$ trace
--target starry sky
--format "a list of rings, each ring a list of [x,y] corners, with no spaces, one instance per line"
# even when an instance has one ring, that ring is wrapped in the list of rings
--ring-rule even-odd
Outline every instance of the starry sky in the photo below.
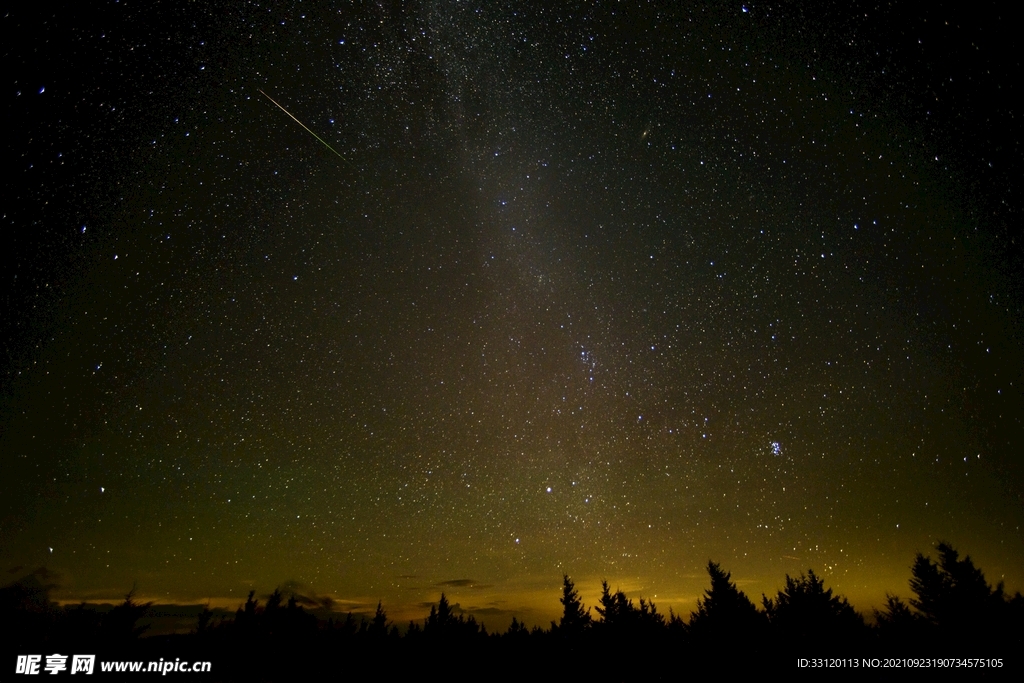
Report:
[[[280,585],[358,612],[383,601],[392,618],[420,618],[441,593],[494,628],[516,615],[533,625],[556,617],[563,572],[592,606],[602,581],[688,616],[708,581],[704,566],[713,558],[755,599],[810,567],[865,613],[890,591],[906,598],[913,554],[946,539],[1011,591],[1024,589],[1022,314],[1020,60],[1015,29],[986,3],[900,7],[873,3],[413,2],[187,4],[127,0],[63,8],[24,2],[3,15],[5,162],[0,296],[0,565],[8,579],[39,565],[58,573],[61,600],[115,600],[135,584],[142,599],[237,606],[251,588],[264,595]]]

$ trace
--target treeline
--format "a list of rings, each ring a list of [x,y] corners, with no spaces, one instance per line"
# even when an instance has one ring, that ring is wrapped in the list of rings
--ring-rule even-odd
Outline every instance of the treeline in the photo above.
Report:
[[[588,662],[587,677],[612,680],[635,679],[641,665],[646,678],[670,678],[693,669],[761,668],[775,659],[791,670],[796,657],[1005,657],[1024,650],[1024,597],[1006,595],[1001,584],[993,588],[972,561],[940,542],[936,561],[919,553],[913,563],[909,601],[890,595],[883,610],[875,610],[870,623],[811,570],[797,577],[786,576],[784,586],[773,596],[763,596],[757,606],[716,562],[707,563],[710,584],[689,616],[659,612],[655,604],[640,597],[637,603],[604,581],[598,605],[585,606],[570,576],[563,576],[561,617],[548,628],[527,628],[516,618],[504,633],[491,633],[472,616],[457,613],[443,593],[422,622],[412,621],[403,630],[389,620],[380,602],[373,617],[320,619],[277,589],[262,605],[253,592],[233,617],[216,619],[212,610],[204,610],[191,634],[145,638],[138,622],[149,608],[128,595],[122,604],[102,614],[86,605],[60,609],[48,601],[48,585],[22,581],[0,590],[0,613],[10,647],[19,652],[100,652],[212,660],[224,679],[286,680],[300,672],[325,675],[375,662],[391,673],[418,673],[437,657],[492,679],[537,678],[536,671],[571,673]]]

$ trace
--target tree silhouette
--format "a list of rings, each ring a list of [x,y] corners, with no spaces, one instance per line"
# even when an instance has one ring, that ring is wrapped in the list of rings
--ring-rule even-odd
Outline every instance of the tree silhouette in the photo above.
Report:
[[[449,601],[444,593],[442,593],[436,609],[432,604],[429,616],[427,617],[424,628],[424,633],[442,634],[450,632],[452,630],[456,620],[452,612]]]
[[[917,622],[917,617],[911,610],[899,597],[887,593],[886,598],[886,605],[885,609],[880,611],[875,608],[874,613],[877,622],[882,625],[898,627],[913,622]]]
[[[369,634],[375,637],[382,638],[388,633],[388,627],[387,616],[385,611],[382,606],[382,602],[379,601],[373,618],[368,629]]]
[[[58,586],[51,581],[53,575],[44,568],[39,568],[11,584],[0,588],[0,626],[12,646],[23,648],[32,643],[43,641],[53,625],[56,606],[51,602],[50,593]]]
[[[146,614],[153,602],[141,603],[135,602],[134,597],[136,590],[134,586],[126,595],[124,602],[117,606],[107,613],[103,619],[101,629],[102,637],[106,644],[118,647],[123,647],[129,645],[139,638],[139,636],[147,630],[148,626],[137,626],[138,620]]]
[[[622,629],[627,627],[632,613],[635,609],[632,603],[621,590],[611,594],[607,581],[602,581],[602,594],[596,610],[601,617],[601,624],[604,629]]]
[[[863,641],[867,634],[863,618],[851,607],[846,599],[832,594],[832,589],[825,589],[823,582],[811,569],[807,574],[795,579],[786,574],[786,587],[779,591],[775,600],[763,597],[764,608],[772,631],[776,634],[779,643],[804,646],[852,646]]]
[[[422,635],[422,629],[420,625],[414,620],[411,619],[406,631],[406,639],[416,639]]]
[[[552,622],[553,630],[557,629],[563,636],[578,636],[588,629],[591,623],[589,608],[585,611],[578,592],[567,574],[563,578],[563,592],[560,602],[563,606],[563,614],[557,626]]]
[[[458,606],[452,607],[443,592],[436,608],[432,604],[430,613],[425,622],[423,632],[424,636],[435,638],[450,639],[454,638],[458,639],[474,637],[481,635],[486,635],[486,631],[481,631],[481,627],[472,615],[466,618],[462,615],[455,616],[454,611]]]
[[[721,569],[719,564],[709,561],[707,568],[711,581],[711,586],[698,601],[697,611],[691,613],[689,631],[694,640],[705,646],[730,644],[730,648],[737,641],[747,642],[756,638],[764,628],[764,615],[758,611],[753,603],[731,580],[731,574]]]
[[[664,630],[665,624],[664,616],[658,613],[655,604],[640,597],[638,608],[621,590],[611,594],[607,581],[602,581],[602,594],[596,609],[602,620],[597,622],[599,630],[607,634],[614,634],[618,637],[632,637],[651,636]]]
[[[894,646],[923,645],[928,634],[925,632],[926,622],[897,596],[886,594],[886,605],[883,610],[873,609],[879,636],[883,644]]]
[[[664,615],[658,613],[656,605],[653,601],[646,601],[643,597],[639,597],[639,608],[636,615],[639,627],[643,630],[649,631],[662,629],[665,625],[665,619]]]
[[[536,626],[530,631],[515,617],[505,634],[489,636],[485,627],[442,594],[426,620],[412,622],[403,636],[389,621],[381,600],[371,616],[320,620],[300,603],[323,604],[278,588],[261,604],[252,590],[231,621],[213,618],[217,610],[202,609],[193,633],[147,638],[138,624],[150,605],[136,603],[134,587],[121,604],[105,612],[91,605],[60,607],[50,601],[43,574],[31,575],[0,589],[0,624],[15,632],[7,640],[26,651],[62,652],[75,647],[98,651],[122,649],[144,659],[174,638],[176,651],[200,661],[214,655],[228,661],[240,680],[294,680],[297,666],[303,680],[331,673],[323,653],[336,651],[341,658],[367,657],[388,663],[390,670],[413,676],[427,660],[459,661],[470,670],[484,670],[495,661],[515,661],[523,673],[543,670],[553,678],[577,675],[578,661],[600,661],[598,677],[606,680],[667,679],[677,675],[674,654],[714,663],[715,668],[744,667],[774,655],[790,657],[794,649],[830,657],[840,647],[869,651],[867,637],[894,653],[955,643],[973,656],[998,656],[1024,647],[1024,597],[1007,598],[1001,584],[992,588],[968,556],[963,558],[947,543],[939,543],[937,562],[918,553],[912,568],[910,601],[888,595],[883,609],[874,611],[878,628],[869,630],[844,597],[835,595],[812,570],[795,578],[786,575],[784,587],[759,610],[715,561],[707,564],[710,581],[688,623],[670,610],[668,622],[653,603],[641,597],[636,603],[604,581],[593,619],[571,578],[563,573],[560,620],[548,632]],[[614,656],[616,652],[650,653],[640,674],[634,659]]]
[[[967,622],[973,621],[984,613],[994,600],[1002,600],[1002,586],[995,591],[988,585],[982,572],[974,566],[969,556],[960,561],[958,551],[941,541],[937,547],[940,562],[935,563],[918,552],[912,570],[911,588],[917,597],[909,601],[928,621],[936,625],[950,627]]]
[[[204,635],[208,634],[211,628],[213,616],[213,613],[210,609],[209,601],[204,607],[202,611],[198,616],[196,633],[200,635]]]
[[[283,600],[283,595],[280,590],[280,588],[275,588],[274,592],[268,597],[264,610],[265,613],[272,613],[279,609]]]
[[[687,632],[688,626],[682,617],[674,612],[670,606],[669,617],[666,625],[670,634],[677,638],[683,637]]]
[[[514,615],[511,623],[505,634],[506,637],[513,639],[518,639],[527,638],[529,635],[529,631],[521,621],[520,623]]]
[[[255,590],[250,590],[245,605],[237,610],[234,624],[237,628],[250,629],[256,628],[255,627],[259,602],[255,597]]]
[[[1008,600],[1001,583],[993,589],[987,582],[982,571],[975,567],[969,555],[960,560],[958,552],[947,542],[939,542],[936,548],[939,554],[938,563],[918,552],[912,567],[911,589],[916,596],[909,601],[920,617],[930,628],[932,635],[951,642],[968,642],[982,644],[1020,640],[1021,611],[1013,607],[1019,604],[1019,598]]]

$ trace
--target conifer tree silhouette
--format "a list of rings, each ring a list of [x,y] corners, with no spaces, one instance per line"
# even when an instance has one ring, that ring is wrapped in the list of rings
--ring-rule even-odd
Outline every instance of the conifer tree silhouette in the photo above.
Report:
[[[643,597],[639,598],[639,607],[620,590],[612,594],[606,581],[602,581],[602,594],[596,609],[602,620],[595,623],[595,628],[607,637],[624,638],[661,637],[666,627],[664,615],[658,613],[656,605]]]
[[[579,594],[570,578],[566,573],[563,577],[563,592],[560,602],[563,606],[563,614],[557,626],[552,621],[552,631],[556,630],[565,636],[574,637],[581,635],[592,624],[589,609],[585,610]]]
[[[980,618],[994,600],[1002,599],[1002,586],[995,592],[986,582],[983,573],[974,566],[969,556],[960,561],[958,551],[941,541],[937,546],[939,560],[936,564],[918,552],[913,566],[910,587],[917,597],[909,600],[926,620],[935,625],[950,628]]]
[[[457,622],[446,595],[442,593],[438,604],[435,608],[432,604],[429,616],[428,616],[424,625],[424,633],[434,636],[451,636],[455,630]]]
[[[529,636],[529,632],[525,626],[514,616],[511,623],[504,636],[514,639],[519,639]]]
[[[831,588],[825,589],[823,582],[810,568],[807,574],[794,579],[786,574],[786,587],[779,591],[775,600],[763,597],[764,608],[771,628],[781,643],[837,647],[841,645],[848,648],[863,641],[867,634],[863,618],[849,604],[845,597],[833,596]]]
[[[711,586],[698,601],[697,611],[692,613],[689,628],[690,635],[702,645],[731,643],[736,640],[747,641],[758,636],[764,625],[764,617],[757,609],[753,603],[731,580],[731,574],[721,569],[719,564],[709,560],[707,568],[711,581]]]
[[[106,614],[102,623],[102,637],[106,644],[116,647],[123,647],[131,644],[148,629],[148,626],[137,626],[138,620],[143,617],[152,605],[152,602],[138,603],[134,600],[136,589],[134,585],[131,590],[126,594],[124,602],[119,605]]]
[[[268,612],[272,613],[279,609],[283,600],[283,595],[281,592],[280,588],[275,588],[274,592],[268,597],[264,610],[264,614]]]
[[[196,633],[199,635],[204,636],[210,632],[212,625],[213,613],[210,609],[209,601],[204,607],[202,611],[198,616]]]
[[[886,594],[886,606],[883,610],[873,609],[878,634],[883,644],[889,646],[924,645],[926,635],[925,630],[926,622],[897,596]]]
[[[938,563],[918,552],[912,567],[910,587],[915,596],[909,601],[934,636],[948,642],[984,644],[1021,642],[1024,612],[1014,607],[1020,605],[1019,595],[1013,600],[1008,600],[1001,582],[993,589],[987,582],[982,571],[975,566],[969,555],[960,560],[958,552],[947,542],[939,542],[936,547],[939,554]]]
[[[235,623],[239,626],[250,626],[254,624],[256,619],[258,604],[258,600],[254,598],[255,594],[255,590],[250,590],[245,605],[237,610]]]
[[[372,636],[380,638],[384,637],[387,633],[388,629],[387,615],[382,606],[382,602],[378,600],[378,604],[373,618],[368,629],[368,633]]]
[[[598,605],[595,609],[602,618],[600,623],[605,630],[620,630],[628,626],[635,608],[632,603],[621,590],[611,594],[607,581],[602,580],[602,594]]]
[[[671,607],[670,608],[668,621],[666,626],[670,634],[678,638],[684,636],[687,632],[687,624],[681,616],[675,613]]]

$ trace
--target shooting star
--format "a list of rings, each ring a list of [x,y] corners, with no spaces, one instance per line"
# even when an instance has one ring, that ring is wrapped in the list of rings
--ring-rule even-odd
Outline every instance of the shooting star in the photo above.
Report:
[[[343,161],[351,165],[351,163],[319,136],[306,126],[272,98],[259,88],[259,92],[287,115],[326,147]]]

